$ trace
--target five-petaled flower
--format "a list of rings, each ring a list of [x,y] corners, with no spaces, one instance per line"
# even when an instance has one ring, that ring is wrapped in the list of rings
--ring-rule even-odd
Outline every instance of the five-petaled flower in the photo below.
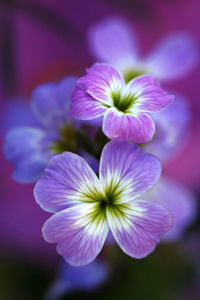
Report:
[[[137,77],[126,84],[121,73],[111,65],[95,63],[90,69],[87,69],[87,74],[79,79],[72,93],[71,113],[74,118],[85,120],[94,119],[103,116],[103,131],[108,138],[120,141],[124,141],[131,140],[137,143],[143,143],[151,140],[155,132],[155,125],[149,114],[160,110],[170,103],[174,97],[164,91],[157,80],[152,75],[145,75]]]
[[[92,25],[88,33],[89,45],[92,53],[97,61],[106,62],[110,63],[118,68],[123,74],[126,82],[139,75],[148,73],[153,75],[160,80],[165,81],[173,81],[182,78],[195,68],[199,60],[199,56],[197,44],[194,38],[185,32],[175,32],[170,34],[165,37],[144,57],[141,56],[139,49],[139,43],[135,32],[128,22],[122,18],[118,17],[108,17],[97,23]]]
[[[40,177],[47,165],[48,161],[51,156],[64,151],[67,149],[72,151],[73,141],[71,137],[71,127],[72,121],[69,112],[69,106],[71,93],[76,81],[76,77],[67,77],[57,84],[52,82],[43,84],[35,88],[32,94],[30,113],[32,112],[35,123],[33,126],[19,126],[12,129],[8,132],[5,140],[4,151],[6,158],[14,164],[13,178],[17,181],[22,183],[34,181]]]
[[[75,154],[69,152],[65,152],[50,159],[48,167],[46,168],[44,176],[38,181],[34,190],[35,199],[40,206],[45,210],[55,214],[48,219],[44,225],[43,230],[43,235],[46,240],[51,243],[57,243],[57,250],[59,254],[63,255],[66,261],[71,264],[77,266],[87,264],[94,260],[101,250],[110,229],[115,239],[123,251],[134,258],[141,258],[151,253],[159,242],[159,236],[169,230],[172,222],[171,215],[168,210],[158,203],[150,201],[141,200],[140,195],[150,188],[158,181],[161,171],[161,166],[159,160],[151,154],[147,154],[141,151],[140,147],[128,142],[117,142],[113,141],[104,146],[100,160],[99,179],[83,158]]]

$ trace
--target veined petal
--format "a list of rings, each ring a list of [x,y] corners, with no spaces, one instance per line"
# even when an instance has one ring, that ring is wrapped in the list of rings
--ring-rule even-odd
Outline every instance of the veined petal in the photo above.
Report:
[[[83,201],[90,202],[95,202],[99,196],[104,194],[100,181],[84,159],[77,155],[70,152],[64,152],[63,154],[54,156],[49,162],[48,166],[45,170],[45,174],[37,183],[35,187],[34,192],[35,198],[38,204],[45,210],[51,212],[56,212],[73,205],[79,204]]]
[[[124,96],[130,95],[134,95],[133,96],[135,100],[134,103],[129,110],[133,112],[133,113],[138,111],[147,112],[151,112],[158,111],[163,108],[171,102],[174,98],[174,96],[169,94],[163,90],[159,83],[155,77],[151,75],[141,75],[136,78],[132,79],[126,86],[123,92],[124,92]]]
[[[197,63],[199,58],[197,46],[195,40],[189,35],[185,33],[176,33],[168,36],[161,41],[152,51],[149,55],[146,60],[147,68],[152,71],[153,74],[160,79],[168,81],[181,78],[188,74],[195,66]]]
[[[130,26],[128,22],[118,17],[113,17],[104,19],[100,22],[92,25],[88,33],[88,39],[90,48],[92,53],[96,59],[104,62],[108,62],[119,67],[122,70],[129,67],[134,64],[138,56],[138,43],[134,32]]]
[[[106,212],[108,223],[113,234],[116,240],[120,247],[124,252],[132,257],[137,258],[142,258],[146,256],[152,252],[160,241],[159,236],[169,230],[172,224],[172,219],[170,213],[164,207],[157,203],[149,202],[141,200],[137,200],[131,203],[128,203],[107,209]]]
[[[71,114],[74,118],[85,120],[89,120],[92,119],[97,118],[104,114],[104,113],[107,109],[106,107],[102,105],[102,103],[95,99],[86,92],[78,87],[79,86],[76,86],[73,91],[72,95],[72,99],[70,108]]]
[[[88,203],[75,206],[64,210],[57,213],[48,219],[44,225],[43,230],[43,235],[46,240],[51,243],[58,243],[57,248],[58,253],[64,256],[65,260],[70,264],[75,266],[79,266],[87,264],[94,260],[101,250],[103,246],[108,233],[109,228],[106,220],[105,211],[99,210],[99,203]]]
[[[78,85],[80,89],[84,90],[86,92],[95,99],[107,106],[111,106],[112,104],[112,99],[111,97],[113,93],[118,94],[125,85],[123,77],[119,71],[117,69],[110,65],[101,63],[96,63],[89,69],[87,69],[87,74],[79,79],[78,81]]]
[[[152,139],[155,132],[155,126],[153,121],[150,116],[144,113],[140,113],[133,115],[129,113],[125,114],[113,107],[113,108],[108,109],[104,117],[103,122],[103,131],[105,135],[111,139],[119,141],[124,141],[131,140],[136,143],[144,143],[149,141]]]
[[[124,203],[132,200],[145,191],[152,187],[158,180],[160,176],[161,172],[161,167],[160,163],[158,159],[152,155],[147,154],[142,151],[138,146],[128,142],[112,142],[107,143],[102,152],[100,163],[100,167],[99,174],[100,180],[106,192],[111,192],[115,198],[113,203]]]

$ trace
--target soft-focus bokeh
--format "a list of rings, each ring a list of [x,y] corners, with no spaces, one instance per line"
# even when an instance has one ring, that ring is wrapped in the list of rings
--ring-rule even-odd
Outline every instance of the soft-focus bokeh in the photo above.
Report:
[[[98,263],[77,273],[63,263],[63,259],[55,252],[55,245],[48,244],[43,239],[41,232],[42,225],[49,215],[40,209],[33,197],[33,184],[18,184],[12,178],[12,164],[6,161],[1,150],[0,157],[1,174],[0,189],[0,237],[1,241],[0,258],[0,298],[6,300],[17,299],[54,299],[60,294],[60,299],[140,299],[177,300],[200,299],[200,223],[197,202],[194,220],[190,221],[190,225],[178,240],[163,240],[154,253],[142,260],[135,260],[122,253],[120,249],[111,245],[104,250]],[[140,52],[144,55],[149,52],[160,39],[170,33],[183,31],[191,35],[195,40],[200,53],[200,37],[199,22],[200,2],[196,0],[157,0],[75,0],[71,1],[39,0],[0,1],[0,113],[1,121],[0,142],[2,146],[5,134],[12,126],[31,125],[35,122],[28,112],[28,103],[32,90],[39,84],[50,81],[57,81],[69,75],[82,75],[89,66],[95,61],[88,43],[87,34],[92,25],[107,17],[114,16],[122,17],[130,23],[137,36],[140,46]],[[200,71],[198,62],[191,72],[181,79],[168,83],[163,82],[164,87],[185,97],[191,117],[190,126],[182,147],[164,167],[165,176],[183,187],[181,192],[185,195],[185,189],[189,189],[199,201],[200,191],[200,88]],[[163,189],[165,195],[169,192]],[[95,277],[95,282],[89,279]]]

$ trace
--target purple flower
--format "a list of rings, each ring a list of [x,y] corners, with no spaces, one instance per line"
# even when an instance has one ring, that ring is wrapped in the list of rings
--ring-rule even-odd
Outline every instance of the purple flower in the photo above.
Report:
[[[20,98],[8,98],[4,103],[3,111],[1,117],[1,127],[4,135],[9,130],[17,126],[21,126],[19,127],[25,126],[38,127],[39,123],[36,119],[33,113],[30,109],[30,107],[29,103],[26,99]]]
[[[159,157],[162,161],[164,163],[174,156],[182,149],[188,135],[189,124],[190,118],[190,113],[189,108],[185,99],[181,95],[176,95],[175,100],[165,109],[158,113],[152,113],[151,116],[155,123],[156,127],[156,133],[153,138],[150,142],[142,145],[143,149],[147,152]]]
[[[57,250],[69,264],[77,266],[88,264],[100,253],[110,229],[115,239],[123,251],[132,257],[139,258],[145,257],[154,250],[159,241],[159,236],[170,229],[172,221],[169,212],[161,205],[155,202],[141,200],[140,195],[149,189],[158,181],[161,171],[161,166],[159,160],[150,154],[143,153],[138,146],[128,142],[118,142],[112,141],[105,146],[101,154],[99,173],[99,179],[83,158],[75,154],[69,152],[65,152],[50,159],[49,163],[44,175],[37,183],[34,190],[35,200],[45,211],[56,213],[48,219],[44,225],[43,230],[43,235],[46,241],[53,243],[57,243]]]
[[[33,125],[21,126],[11,129],[7,134],[4,147],[4,151],[6,158],[14,164],[13,178],[17,181],[22,182],[32,182],[39,178],[44,170],[51,156],[57,153],[62,152],[63,148],[73,146],[73,141],[70,141],[70,124],[71,120],[69,114],[69,107],[71,92],[75,84],[76,79],[72,77],[68,77],[57,84],[53,83],[44,84],[38,87],[33,91],[31,103],[31,109],[39,125]]]
[[[138,48],[139,48],[136,36],[128,22],[118,17],[111,17],[105,19],[98,23],[92,26],[88,33],[89,45],[94,56],[98,61],[107,62],[112,64],[119,68],[127,81],[138,75],[149,73],[153,75],[160,80],[168,81],[172,81],[183,77],[194,68],[198,60],[198,52],[196,44],[192,37],[188,34],[183,32],[172,33],[166,37],[144,58],[140,57]]]
[[[165,178],[161,178],[157,184],[149,191],[144,194],[144,199],[154,201],[159,203],[166,207],[169,210],[173,217],[173,225],[171,229],[166,233],[162,237],[163,240],[168,241],[175,241],[179,239],[183,236],[185,230],[194,220],[197,214],[197,200],[191,191],[186,188],[182,185],[176,183],[171,180]]]
[[[108,276],[108,268],[104,261],[96,260],[86,266],[75,267],[68,265],[65,263],[62,264],[57,277],[53,283],[47,291],[45,296],[45,300],[51,300],[60,299],[61,296],[70,292],[75,291],[81,290],[86,291],[90,291],[96,288],[104,282]]]
[[[89,69],[87,69],[87,74],[79,79],[72,93],[71,113],[74,118],[85,120],[95,119],[103,115],[103,131],[108,138],[120,141],[132,140],[137,143],[143,143],[151,140],[155,131],[155,125],[149,114],[160,110],[172,101],[173,96],[167,94],[161,87],[156,79],[150,75],[145,75],[137,77],[126,84],[120,72],[115,68],[110,65],[96,63]]]

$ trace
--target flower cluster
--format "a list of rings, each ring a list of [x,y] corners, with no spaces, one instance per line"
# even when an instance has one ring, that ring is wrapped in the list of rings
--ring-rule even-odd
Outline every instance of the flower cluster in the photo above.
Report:
[[[146,58],[142,60],[138,54],[136,40],[132,35],[130,27],[123,19],[111,18],[93,26],[88,33],[90,48],[99,62],[93,64],[80,79],[69,77],[56,84],[50,83],[39,86],[33,92],[31,102],[31,112],[34,119],[34,126],[29,124],[11,129],[6,137],[4,151],[6,158],[14,164],[13,178],[22,183],[37,181],[34,190],[35,199],[42,209],[53,214],[45,223],[42,232],[46,241],[57,244],[57,250],[70,265],[81,266],[91,263],[101,251],[108,237],[112,235],[119,246],[128,256],[141,259],[151,253],[162,239],[174,240],[180,237],[187,226],[194,218],[196,210],[196,201],[191,193],[168,178],[161,178],[161,161],[164,165],[179,149],[188,127],[190,117],[185,99],[179,95],[174,96],[161,86],[160,81],[171,80],[181,77],[192,69],[197,59],[196,47],[193,40],[185,35],[174,35],[167,38]]]

